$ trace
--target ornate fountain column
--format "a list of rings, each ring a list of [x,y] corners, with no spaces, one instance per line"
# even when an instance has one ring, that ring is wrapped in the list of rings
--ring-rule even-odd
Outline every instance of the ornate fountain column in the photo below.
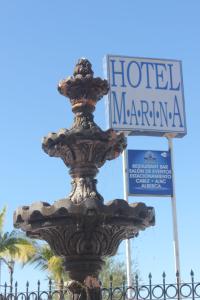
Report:
[[[90,296],[95,299],[100,297],[98,282],[98,275],[102,267],[104,258],[115,254],[121,241],[125,239],[137,236],[139,231],[154,224],[154,209],[142,203],[134,203],[129,205],[125,200],[117,199],[104,204],[104,200],[96,188],[97,181],[95,178],[100,167],[108,160],[116,159],[126,147],[126,139],[122,133],[111,130],[103,131],[94,123],[93,114],[97,101],[107,94],[109,88],[107,81],[98,77],[94,78],[90,62],[86,59],[80,59],[75,68],[73,76],[59,82],[58,89],[61,94],[69,98],[72,106],[72,110],[75,115],[71,129],[62,129],[56,133],[50,133],[43,139],[42,148],[49,156],[60,157],[70,170],[69,172],[72,178],[72,191],[68,197],[57,201],[51,205],[45,202],[34,203],[30,206],[24,206],[17,209],[14,215],[14,227],[23,229],[28,236],[47,241],[56,255],[63,257],[65,269],[73,281],[70,288],[75,293],[80,292],[80,286],[86,286],[86,290],[90,290]]]

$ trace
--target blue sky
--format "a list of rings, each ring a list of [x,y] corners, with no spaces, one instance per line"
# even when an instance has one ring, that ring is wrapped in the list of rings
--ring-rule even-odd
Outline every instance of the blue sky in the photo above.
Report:
[[[46,201],[50,203],[67,195],[70,191],[70,178],[67,170],[61,160],[49,157],[41,150],[41,138],[49,132],[70,127],[73,119],[69,102],[57,92],[57,84],[59,80],[71,75],[75,64],[80,57],[86,57],[92,62],[95,76],[103,76],[103,57],[107,54],[117,54],[131,56],[178,59],[182,60],[188,134],[185,138],[174,140],[174,149],[178,218],[182,276],[187,282],[191,267],[200,277],[199,264],[200,243],[198,238],[200,223],[199,212],[200,208],[199,197],[199,118],[200,104],[199,97],[200,39],[200,2],[196,0],[159,1],[155,0],[95,1],[87,0],[83,1],[13,0],[0,2],[0,98],[1,102],[0,117],[1,140],[0,155],[1,160],[0,177],[0,207],[7,203],[8,213],[5,229],[12,230],[12,215],[16,207],[36,201]],[[148,205],[154,206],[156,211],[156,226],[143,232],[132,243],[133,258],[137,263],[144,282],[148,273],[152,272],[156,281],[165,269],[169,280],[174,280],[174,262],[173,257],[171,207],[170,198],[129,198],[130,202],[143,201]],[[118,159],[107,163],[100,171],[98,178],[98,187],[106,201],[117,198],[123,198],[122,161]],[[139,137],[129,137],[128,148],[139,149],[167,149],[167,141],[163,138]],[[14,276],[21,282],[28,279],[36,282],[38,278],[44,278],[42,274],[31,267],[26,267],[22,270],[17,265]],[[95,118],[101,127],[105,128],[106,122],[104,100],[97,104]],[[124,247],[122,244],[119,251],[118,259],[124,259]],[[7,269],[3,268],[3,282],[7,279]]]

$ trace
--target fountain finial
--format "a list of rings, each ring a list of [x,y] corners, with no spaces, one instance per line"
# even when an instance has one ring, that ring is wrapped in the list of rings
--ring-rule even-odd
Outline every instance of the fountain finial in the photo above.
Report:
[[[94,73],[92,69],[92,65],[88,59],[84,58],[80,58],[74,69],[74,74],[73,72],[74,77],[78,77],[80,78],[85,77],[89,77],[93,76]]]
[[[87,58],[81,58],[76,65],[74,71],[73,76],[68,77],[65,79],[60,81],[58,85],[58,91],[63,95],[69,98],[73,108],[74,105],[81,102],[85,105],[95,106],[97,101],[101,99],[101,98],[108,93],[109,88],[107,80],[103,80],[99,77],[94,78],[93,75],[94,73],[92,69],[92,65]]]

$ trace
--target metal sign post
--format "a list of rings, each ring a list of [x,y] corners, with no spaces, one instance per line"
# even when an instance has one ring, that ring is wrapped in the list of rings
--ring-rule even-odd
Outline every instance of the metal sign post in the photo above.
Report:
[[[132,282],[131,267],[131,241],[127,239],[126,241],[125,239],[126,251],[126,260],[127,278],[127,284],[128,286],[132,286]],[[127,186],[128,188],[127,179],[127,153],[125,149],[122,154],[123,162],[123,175],[124,197],[124,201],[125,199],[128,203],[128,193]],[[130,296],[132,295],[128,294],[128,298],[130,298]],[[130,293],[130,290],[129,291]]]
[[[173,231],[174,247],[175,265],[175,271],[180,273],[180,262],[179,245],[178,232],[177,217],[176,200],[175,181],[174,170],[173,151],[173,142],[172,138],[168,137],[167,136],[169,150],[171,153],[171,165],[172,175],[173,193],[171,199],[172,209],[173,227]],[[179,278],[181,278],[180,276],[179,274]]]

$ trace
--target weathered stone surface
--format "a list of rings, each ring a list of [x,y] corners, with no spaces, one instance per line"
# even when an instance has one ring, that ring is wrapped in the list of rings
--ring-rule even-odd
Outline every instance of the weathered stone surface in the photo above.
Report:
[[[149,226],[154,225],[154,211],[152,207],[148,207],[143,203],[134,203],[130,205],[124,200],[118,199],[109,202],[105,205],[101,202],[95,199],[86,199],[78,205],[69,199],[62,199],[51,205],[45,203],[39,202],[25,208],[18,208],[14,217],[14,222],[16,227],[21,228],[27,232],[28,236],[40,239],[46,240],[56,254],[65,258],[65,269],[70,272],[71,278],[81,281],[88,275],[93,275],[98,276],[98,272],[102,269],[103,259],[107,256],[111,256],[115,254],[121,241],[127,238],[132,238],[138,235],[139,231],[144,229]]]
[[[88,105],[90,101],[92,107],[94,104],[92,103],[99,100],[108,93],[109,88],[107,80],[103,80],[98,77],[93,79],[93,72],[91,68],[92,66],[90,62],[86,59],[81,58],[78,62],[75,68],[73,76],[71,76],[66,79],[60,81],[58,85],[58,91],[63,95],[69,98],[73,106],[84,104],[84,102],[87,98]]]
[[[69,130],[65,129],[61,129],[58,133],[51,133],[47,135],[49,136],[43,138],[42,145],[43,150],[49,155],[56,157],[60,157],[68,167],[72,167],[72,169],[74,165],[88,164],[86,165],[93,164],[96,168],[100,168],[104,164],[106,160],[110,160],[114,159],[119,156],[126,146],[126,139],[122,133],[117,133],[113,130],[109,130],[105,132],[98,130],[96,127],[94,130],[90,129],[86,130],[87,129],[78,130],[73,129]]]

